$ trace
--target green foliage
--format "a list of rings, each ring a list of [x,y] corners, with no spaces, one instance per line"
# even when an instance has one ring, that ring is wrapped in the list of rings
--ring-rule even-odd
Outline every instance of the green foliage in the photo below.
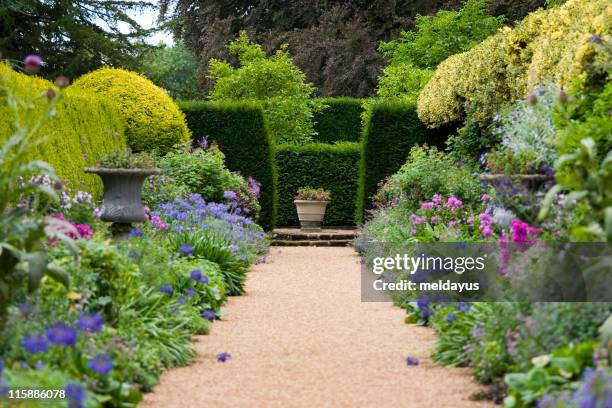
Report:
[[[360,177],[355,216],[358,223],[362,221],[366,210],[370,208],[370,201],[376,192],[379,184],[386,177],[398,171],[406,159],[411,148],[417,144],[428,143],[435,145],[444,140],[436,140],[436,135],[425,128],[417,117],[415,105],[409,103],[380,101],[372,105],[368,111],[364,122],[362,147],[363,151],[359,167]]]
[[[586,87],[606,79],[606,74],[593,69],[593,65],[603,53],[612,30],[609,21],[606,2],[595,2],[588,0],[574,0],[562,6],[533,12],[514,28],[504,27],[500,33],[490,37],[469,51],[452,56],[439,65],[434,75],[420,94],[418,103],[419,117],[429,126],[439,126],[464,121],[469,108],[476,105],[478,110],[473,113],[475,121],[486,126],[494,115],[507,104],[525,97],[543,83],[552,82],[562,89],[567,88],[577,82]]]
[[[311,144],[300,146],[287,145],[278,147],[276,154],[276,160],[278,168],[279,208],[277,220],[277,225],[294,225],[298,223],[297,213],[293,201],[296,193],[300,187],[309,186],[331,191],[332,200],[327,207],[324,225],[351,225],[354,221],[356,196],[359,177],[358,170],[358,165],[360,158],[360,144],[345,142],[333,145],[325,144]]]
[[[117,169],[121,168],[128,169],[149,169],[155,167],[155,159],[153,155],[147,152],[132,153],[130,149],[111,153],[101,158],[98,164],[100,167],[107,168],[113,168]]]
[[[100,157],[111,152],[125,149],[124,125],[114,105],[90,92],[69,89],[62,93],[62,97],[55,103],[53,116],[47,118],[43,127],[38,128],[33,138],[37,141],[36,146],[29,150],[27,154],[28,160],[43,159],[54,168],[59,178],[68,182],[68,187],[74,190],[87,190],[97,197],[101,197],[102,185],[97,176],[84,173],[84,167],[94,167]],[[17,99],[32,101],[32,110],[28,114],[32,120],[36,121],[47,114],[47,106],[44,98],[33,99],[31,95],[38,95],[50,89],[57,93],[55,86],[50,82],[13,71],[7,65],[0,63],[0,81]],[[0,123],[0,142],[5,142],[16,131],[15,122],[3,119]],[[6,92],[2,91],[0,95],[0,116],[4,118],[13,117],[9,106]],[[20,110],[18,114],[20,120],[24,121],[24,111]]]
[[[185,185],[176,183],[174,180],[169,177],[162,174],[160,175],[149,176],[144,184],[142,194],[142,201],[150,209],[156,209],[159,205],[179,199],[183,199],[187,197],[189,193],[188,189]]]
[[[259,199],[262,211],[257,222],[265,228],[274,226],[276,214],[276,167],[273,155],[273,144],[269,137],[261,108],[257,104],[245,102],[181,102],[180,106],[186,116],[188,125],[197,141],[201,141],[205,138],[210,143],[216,143],[225,156],[227,166],[230,170],[239,172],[244,177],[252,177],[261,184],[261,193]]]
[[[89,90],[116,104],[125,123],[125,131],[129,147],[135,152],[144,151],[157,151],[161,153],[168,152],[175,144],[190,141],[190,132],[186,125],[184,116],[170,96],[147,79],[133,72],[120,69],[108,68],[103,68],[85,75],[74,82],[71,89]]]
[[[293,62],[284,46],[269,59],[261,46],[250,41],[243,31],[239,36],[227,46],[229,54],[236,57],[240,64],[238,68],[232,67],[229,63],[213,59],[209,62],[209,76],[214,83],[210,96],[212,101],[229,100],[243,100],[256,101],[262,105],[269,131],[273,140],[279,143],[303,143],[311,141],[314,134],[313,123],[313,112],[318,105],[310,99],[314,91],[314,87],[305,81],[305,76]]]
[[[454,196],[460,199],[469,207],[478,205],[483,191],[479,183],[469,168],[458,166],[450,156],[439,151],[434,147],[424,147],[418,146],[411,149],[408,159],[398,172],[391,176],[381,188],[375,197],[375,201],[382,204],[388,203],[395,198],[401,198],[405,206],[410,210],[417,210],[422,203],[432,198],[436,193],[445,197]]]
[[[202,96],[197,84],[196,75],[198,67],[197,62],[193,56],[181,42],[169,47],[163,46],[150,51],[143,56],[140,72],[158,86],[166,90],[173,99],[196,99]]]
[[[333,143],[339,141],[359,142],[361,137],[361,116],[364,109],[362,101],[358,99],[348,98],[326,98],[319,100],[324,109],[314,113],[314,129],[317,133],[314,137],[315,142],[322,143]]]
[[[301,187],[297,191],[295,198],[297,200],[302,200],[323,201],[331,201],[331,193],[328,191],[321,188]]]
[[[417,16],[416,23],[416,31],[403,31],[398,39],[380,44],[380,50],[390,62],[389,66],[385,68],[383,75],[379,80],[378,95],[382,97],[405,97],[414,103],[419,92],[429,80],[438,64],[451,55],[467,51],[492,34],[501,26],[504,17],[491,17],[487,10],[486,0],[467,0],[462,9],[458,11],[439,10],[434,16]]]

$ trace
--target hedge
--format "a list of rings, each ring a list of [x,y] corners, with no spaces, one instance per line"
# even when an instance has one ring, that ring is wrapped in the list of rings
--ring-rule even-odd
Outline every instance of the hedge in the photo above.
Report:
[[[176,144],[190,141],[190,132],[186,125],[184,116],[176,104],[166,91],[158,87],[148,79],[136,73],[121,69],[111,68],[102,68],[84,75],[75,81],[71,88],[95,92],[103,97],[116,103],[125,122],[125,132],[129,147],[135,151],[154,151],[165,153],[172,149]]]
[[[79,190],[89,191],[98,199],[102,194],[102,185],[98,176],[83,173],[85,167],[94,166],[101,157],[111,152],[126,149],[126,142],[124,131],[124,123],[115,105],[90,92],[68,88],[63,93],[56,107],[56,114],[46,122],[39,132],[38,136],[47,140],[32,153],[30,159],[42,159],[53,167],[60,178],[66,181],[69,188],[74,191]],[[48,89],[56,89],[51,82],[35,77],[13,71],[9,66],[0,63],[0,86],[7,86],[15,96],[21,100],[29,100]],[[0,144],[6,141],[15,130],[12,115],[6,101],[6,94],[0,89],[0,115],[4,120],[0,121]],[[43,109],[42,100],[38,99],[34,104],[36,110],[42,113]]]
[[[259,201],[262,208],[258,223],[268,230],[275,225],[277,201],[276,196],[276,168],[273,155],[273,145],[269,137],[261,107],[254,103],[244,102],[216,102],[194,101],[180,101],[179,106],[185,114],[188,126],[191,130],[195,142],[199,141],[204,137],[208,137],[209,142],[216,142],[220,149],[225,154],[227,167],[233,171],[239,171],[244,177],[253,176],[262,186]]]
[[[299,146],[287,145],[279,146],[276,152],[276,159],[278,170],[279,205],[277,220],[277,225],[298,225],[298,220],[296,211],[293,201],[298,188],[306,186],[325,189],[331,191],[332,199],[327,209],[323,225],[354,225],[355,204],[359,178],[358,168],[361,152],[360,143],[342,142],[334,145],[317,143]]]
[[[363,222],[365,211],[371,208],[371,197],[376,193],[379,183],[399,170],[406,160],[412,146],[425,143],[432,145],[441,145],[444,140],[440,135],[443,131],[430,131],[422,124],[417,115],[416,104],[412,103],[395,101],[381,101],[373,104],[368,113],[363,130],[362,145],[363,150],[359,167],[360,180],[356,206],[355,221],[359,223]]]
[[[333,143],[339,141],[359,142],[361,135],[361,115],[363,111],[362,102],[360,99],[348,98],[344,97],[342,98],[323,98],[318,100],[323,104],[328,106],[324,109],[314,114],[314,129],[318,134],[314,136],[315,142],[326,143]]]

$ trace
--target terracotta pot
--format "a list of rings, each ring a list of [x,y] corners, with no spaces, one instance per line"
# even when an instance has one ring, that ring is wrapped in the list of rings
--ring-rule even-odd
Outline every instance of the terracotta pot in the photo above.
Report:
[[[329,201],[299,200],[294,200],[302,230],[307,231],[320,231],[322,222],[324,218],[326,207]]]
[[[137,169],[107,168],[86,168],[84,172],[96,174],[102,179],[104,185],[103,208],[101,220],[121,224],[129,224],[135,222],[144,222],[146,218],[144,208],[142,201],[142,188],[145,180],[148,176],[162,173],[159,169]]]

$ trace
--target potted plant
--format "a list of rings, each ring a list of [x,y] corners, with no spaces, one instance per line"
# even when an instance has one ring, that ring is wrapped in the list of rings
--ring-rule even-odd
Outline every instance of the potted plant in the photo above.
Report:
[[[309,187],[303,187],[298,190],[294,201],[297,211],[302,231],[320,231],[322,222],[323,221],[327,205],[331,199],[331,193],[321,188],[316,189]]]
[[[144,153],[132,154],[130,150],[110,154],[100,160],[98,168],[85,168],[86,173],[97,174],[102,179],[104,187],[102,221],[113,222],[114,232],[129,229],[130,224],[136,222],[142,222],[146,220],[145,210],[142,201],[142,188],[145,180],[148,176],[162,173],[159,169],[155,168],[155,161],[151,155]]]

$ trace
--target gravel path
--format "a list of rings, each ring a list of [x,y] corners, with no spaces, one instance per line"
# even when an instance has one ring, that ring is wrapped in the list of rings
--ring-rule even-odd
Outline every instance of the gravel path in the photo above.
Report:
[[[172,369],[165,373],[155,391],[146,396],[142,406],[163,408],[240,407],[478,407],[489,405],[470,401],[469,396],[478,390],[466,369],[439,367],[430,361],[429,356],[435,337],[430,329],[403,324],[404,312],[388,303],[361,303],[360,298],[360,268],[358,256],[349,248],[294,247],[290,248],[272,248],[268,263],[253,267],[248,283],[246,296],[232,298],[224,310],[229,314],[213,325],[211,336],[197,336],[195,344],[200,355],[193,365]],[[226,351],[233,357],[225,363],[216,362],[215,355]],[[419,366],[407,366],[404,361],[405,356],[417,357],[421,362]]]

